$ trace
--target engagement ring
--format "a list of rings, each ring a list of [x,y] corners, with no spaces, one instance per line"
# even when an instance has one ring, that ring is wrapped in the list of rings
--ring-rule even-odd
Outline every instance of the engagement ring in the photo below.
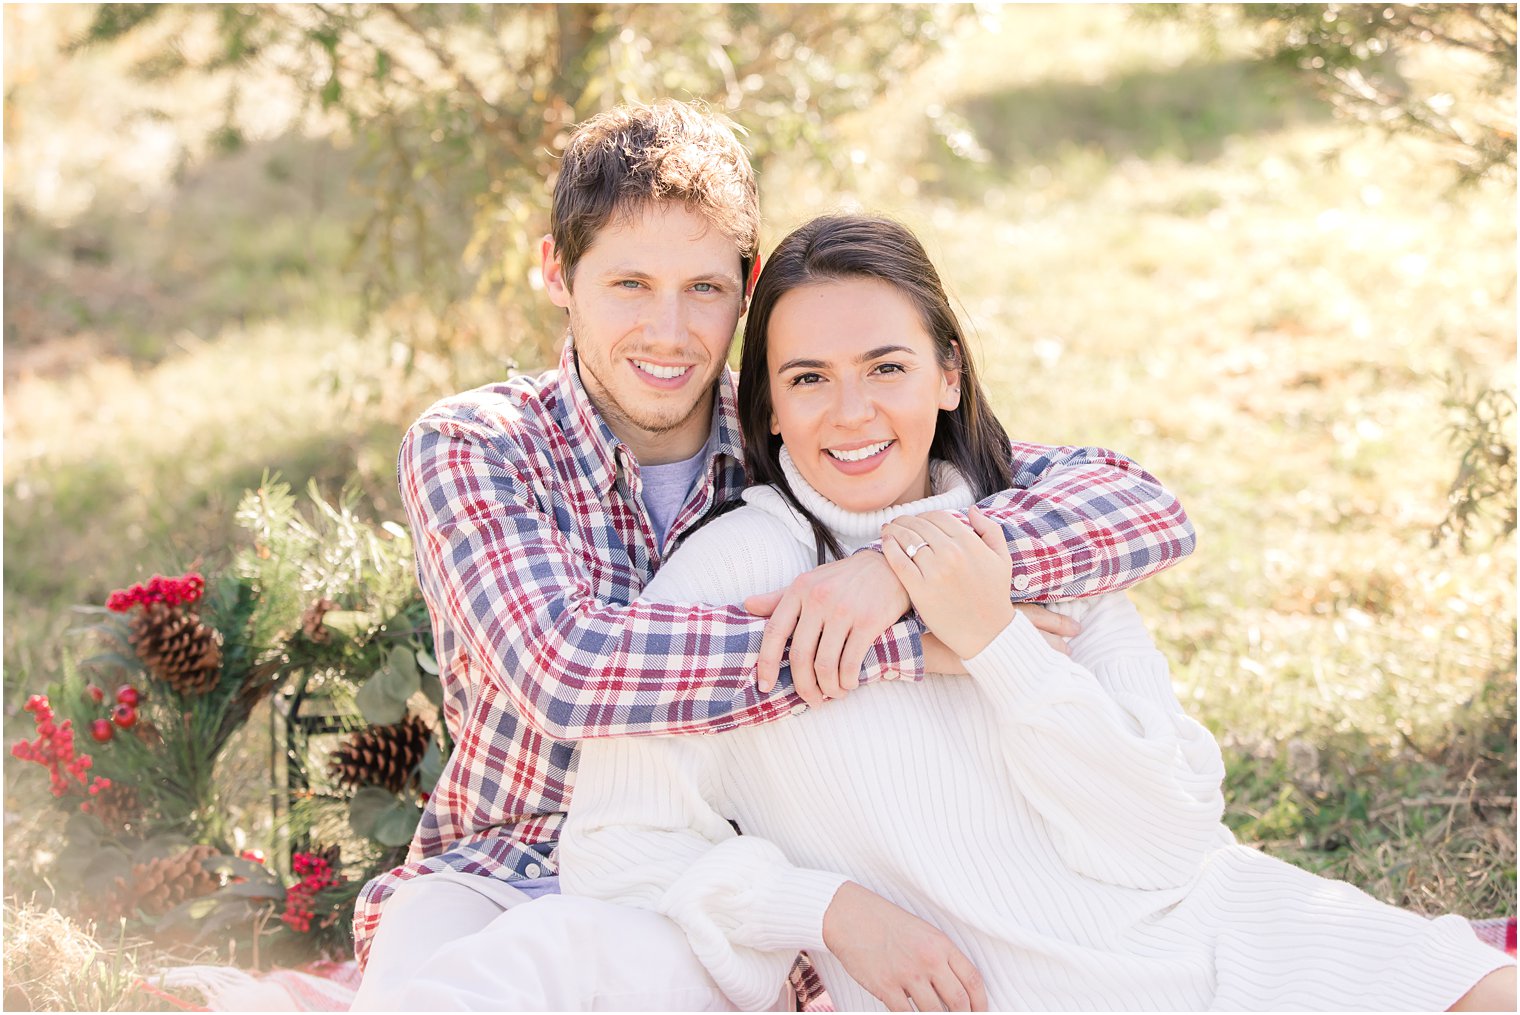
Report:
[[[910,560],[914,558],[917,553],[929,545],[925,542],[909,546],[904,547],[904,552]]]

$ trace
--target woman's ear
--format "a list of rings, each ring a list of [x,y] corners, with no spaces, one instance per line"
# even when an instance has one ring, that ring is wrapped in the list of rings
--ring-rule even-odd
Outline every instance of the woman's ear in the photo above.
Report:
[[[952,365],[942,369],[942,378],[939,403],[939,408],[945,411],[954,411],[960,403],[960,387],[961,379],[959,343],[952,341]]]
[[[545,288],[553,304],[567,309],[571,303],[571,293],[568,277],[563,268],[551,235],[545,235],[541,241],[541,273]]]
[[[770,415],[769,428],[771,434],[779,436],[780,434],[779,424],[776,416],[773,411]]]

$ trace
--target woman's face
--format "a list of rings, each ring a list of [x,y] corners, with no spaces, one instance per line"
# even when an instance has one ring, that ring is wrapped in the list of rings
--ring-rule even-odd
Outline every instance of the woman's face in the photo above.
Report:
[[[928,496],[928,461],[939,409],[954,409],[959,402],[958,371],[941,369],[931,339],[911,298],[889,283],[875,279],[852,278],[810,284],[782,295],[773,308],[767,331],[767,364],[772,402],[771,433],[779,434],[804,478],[820,493],[848,511],[870,511]]]

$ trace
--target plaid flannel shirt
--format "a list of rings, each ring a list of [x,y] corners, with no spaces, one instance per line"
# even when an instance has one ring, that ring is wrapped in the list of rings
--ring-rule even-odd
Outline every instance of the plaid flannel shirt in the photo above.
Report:
[[[638,463],[596,412],[578,376],[569,342],[556,371],[480,388],[436,403],[407,431],[397,463],[401,492],[415,541],[418,576],[432,621],[453,751],[426,804],[406,864],[368,883],[358,900],[354,921],[356,952],[363,963],[385,900],[400,882],[444,868],[508,881],[554,874],[556,837],[572,792],[577,740],[605,736],[706,733],[778,719],[801,705],[786,672],[772,693],[758,693],[753,675],[765,622],[736,607],[676,606],[633,602],[661,562],[661,552],[642,504]],[[1016,488],[987,499],[980,506],[1007,531],[1015,565],[1014,599],[1069,598],[1122,588],[1179,560],[1193,549],[1193,531],[1177,501],[1129,459],[1099,449],[1013,444]],[[737,497],[745,483],[732,377],[722,376],[704,470],[666,536],[670,546],[716,506]],[[861,680],[869,682],[892,670],[908,680],[922,677],[920,623],[909,614],[873,645]]]

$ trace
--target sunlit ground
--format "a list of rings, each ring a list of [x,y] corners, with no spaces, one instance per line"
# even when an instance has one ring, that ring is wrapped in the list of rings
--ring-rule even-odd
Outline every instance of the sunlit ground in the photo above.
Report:
[[[1194,557],[1135,591],[1189,705],[1227,746],[1231,824],[1242,839],[1420,912],[1515,913],[1515,561],[1513,540],[1432,543],[1458,463],[1445,399],[1458,389],[1514,388],[1515,212],[1512,180],[1454,190],[1440,152],[1410,141],[1383,139],[1339,122],[1295,79],[1226,37],[1214,51],[1177,26],[1130,19],[1116,9],[1010,9],[921,73],[905,94],[929,95],[964,119],[963,162],[946,155],[915,102],[889,97],[851,124],[862,174],[853,192],[822,191],[804,165],[766,167],[767,245],[816,212],[857,205],[901,217],[921,233],[979,338],[977,351],[1009,430],[1032,441],[1110,445],[1135,457],[1181,497],[1201,533]],[[343,269],[346,154],[322,136],[272,138],[233,156],[176,164],[181,127],[211,120],[191,91],[167,93],[174,118],[144,125],[124,115],[141,96],[121,83],[121,59],[92,54],[60,73],[45,44],[61,17],[6,10],[5,678],[8,740],[22,699],[54,676],[70,652],[68,604],[101,601],[112,587],[226,551],[235,499],[269,466],[293,480],[360,477],[379,517],[399,518],[392,467],[401,429],[427,400],[486,377],[444,354],[410,358],[384,330],[359,335]],[[53,824],[32,775],[6,765],[7,983],[39,950],[13,947],[16,926],[36,928],[63,873],[42,862]],[[99,977],[52,988],[59,1007],[111,1006]],[[253,780],[265,762],[256,737],[232,764]],[[247,804],[248,835],[268,834],[264,809]]]

